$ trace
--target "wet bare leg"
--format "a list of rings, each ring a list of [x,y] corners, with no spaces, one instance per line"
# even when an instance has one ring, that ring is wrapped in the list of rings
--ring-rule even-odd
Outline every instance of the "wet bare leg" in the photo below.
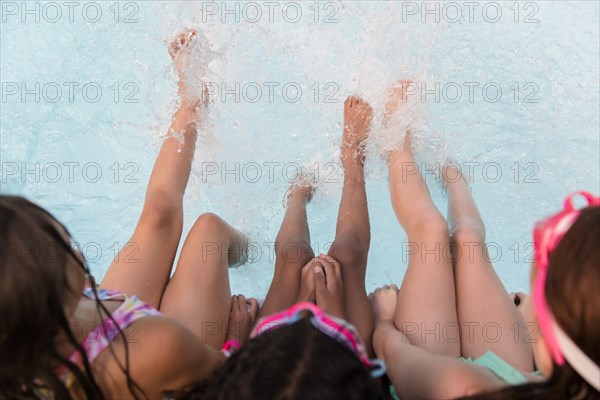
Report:
[[[227,267],[239,265],[245,261],[247,242],[246,237],[216,215],[208,213],[199,217],[191,229],[183,245],[175,272],[164,293],[160,310],[165,314],[179,321],[199,337],[201,341],[217,349],[221,348],[227,335],[231,306],[231,294]]]
[[[466,357],[478,357],[490,350],[523,372],[533,372],[532,346],[524,341],[528,333],[523,317],[501,282],[490,261],[486,245],[486,236],[484,224],[469,189],[466,179],[454,164],[447,164],[442,173],[444,183],[448,193],[448,221],[455,249],[454,256],[454,270],[459,321],[463,327],[471,323],[469,335],[463,334],[461,338],[462,354]],[[486,325],[495,328],[483,330]]]
[[[460,357],[460,344],[456,306],[454,280],[451,258],[446,252],[449,248],[449,234],[446,222],[433,203],[426,185],[421,176],[411,148],[410,133],[407,131],[403,149],[392,151],[389,158],[390,190],[394,211],[400,223],[408,234],[408,267],[399,292],[394,321],[396,326],[409,340],[412,345],[419,347],[433,354]],[[403,98],[408,80],[391,89],[390,97]],[[387,112],[393,111],[394,107],[390,107]],[[401,102],[396,102],[398,108]]]
[[[259,314],[260,317],[283,310],[293,305],[296,301],[299,293],[301,280],[301,270],[314,256],[310,243],[310,234],[307,219],[306,207],[312,198],[313,190],[312,184],[306,178],[301,176],[290,188],[287,195],[287,209],[275,242],[275,248],[276,256],[274,276],[269,290]]]
[[[342,144],[342,162],[344,170],[344,182],[336,229],[336,237],[330,249],[329,254],[339,261],[342,267],[342,273],[345,295],[345,314],[349,321],[356,325],[361,335],[370,348],[373,328],[373,318],[365,287],[365,278],[368,252],[370,244],[370,226],[365,185],[364,168],[365,157],[364,152],[365,141],[368,137],[373,115],[371,106],[366,102],[351,95],[345,102],[345,123]]]
[[[141,299],[158,308],[173,265],[183,226],[183,195],[188,182],[197,136],[196,123],[199,112],[203,106],[198,99],[182,96],[180,107],[173,117],[171,131],[182,133],[183,142],[172,136],[165,139],[158,154],[148,185],[143,209],[133,235],[114,259],[101,283],[103,287],[118,290],[131,295],[135,294]],[[183,32],[172,42],[169,50],[180,76],[180,94],[185,93],[184,87],[183,70],[179,69],[176,56],[180,51],[187,50],[190,42],[196,36],[195,31],[188,30]]]

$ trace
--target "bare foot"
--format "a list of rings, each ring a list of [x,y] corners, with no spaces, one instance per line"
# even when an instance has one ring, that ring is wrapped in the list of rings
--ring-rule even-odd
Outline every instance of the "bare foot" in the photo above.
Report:
[[[393,321],[397,304],[399,288],[394,284],[390,285],[385,285],[369,295],[369,299],[373,311],[375,322],[382,321]]]
[[[284,197],[283,204],[286,209],[290,202],[297,199],[301,200],[305,205],[312,200],[315,190],[314,184],[312,178],[304,173],[300,173],[295,179],[293,183],[289,187]]]
[[[176,36],[170,43],[168,50],[173,62],[179,78],[178,84],[179,86],[179,93],[184,102],[190,102],[197,105],[199,103],[199,99],[189,95],[189,94],[186,84],[185,74],[188,69],[190,60],[190,54],[191,50],[190,45],[197,35],[197,31],[193,29],[185,29],[176,35]],[[202,99],[204,104],[208,105],[208,89],[204,85],[203,90]]]
[[[385,106],[385,113],[383,119],[383,124],[387,129],[390,125],[392,120],[399,118],[399,111],[407,102],[407,93],[408,87],[414,82],[411,80],[400,80],[388,90],[388,97]],[[406,130],[402,149],[395,149],[385,153],[384,158],[391,164],[397,158],[406,151],[412,155],[411,140],[410,131]],[[412,156],[408,158],[412,160]]]
[[[410,85],[413,84],[413,80],[398,80],[396,84],[389,89],[388,93],[388,97],[385,106],[385,111],[383,120],[384,126],[388,126],[390,121],[402,106],[407,103],[408,98],[407,92]]]
[[[341,149],[342,161],[344,168],[354,165],[363,165],[365,158],[364,152],[365,142],[369,135],[373,116],[373,109],[367,102],[355,96],[349,96],[346,100],[344,106],[344,130]]]
[[[197,31],[192,29],[185,29],[176,35],[176,37],[171,41],[168,50],[177,71],[181,79],[183,76],[188,65],[187,64],[189,60],[189,47],[191,42],[197,34]],[[179,54],[182,49],[185,50],[180,54]]]

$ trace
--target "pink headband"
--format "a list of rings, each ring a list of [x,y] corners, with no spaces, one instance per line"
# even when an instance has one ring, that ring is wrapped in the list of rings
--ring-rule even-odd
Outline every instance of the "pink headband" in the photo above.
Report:
[[[532,295],[534,307],[541,331],[554,361],[558,365],[564,365],[566,359],[569,363],[579,374],[583,378],[597,390],[600,390],[600,369],[586,354],[581,351],[558,325],[551,314],[546,301],[545,286],[548,269],[548,256],[556,247],[563,237],[580,215],[580,210],[575,208],[572,201],[578,194],[587,200],[588,206],[600,206],[600,198],[587,192],[574,192],[566,198],[562,211],[548,218],[537,223],[534,230],[534,239],[535,259],[537,267],[537,275],[532,290]]]

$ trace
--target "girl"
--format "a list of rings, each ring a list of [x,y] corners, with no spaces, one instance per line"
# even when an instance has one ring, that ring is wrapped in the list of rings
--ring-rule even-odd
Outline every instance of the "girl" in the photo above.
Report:
[[[185,388],[205,379],[226,358],[219,350],[225,339],[244,339],[239,334],[252,324],[258,310],[256,300],[249,300],[249,311],[244,296],[231,298],[227,267],[242,262],[245,242],[243,236],[215,215],[205,214],[196,221],[183,245],[175,274],[169,278],[182,230],[182,199],[188,180],[195,146],[197,117],[206,105],[186,95],[181,58],[186,56],[195,31],[185,31],[171,44],[170,52],[180,75],[181,104],[173,119],[171,130],[183,134],[183,144],[171,135],[163,142],[149,183],[143,210],[133,236],[110,266],[99,288],[95,284],[80,253],[73,249],[67,229],[44,209],[20,197],[0,196],[0,236],[1,240],[0,293],[0,397],[12,399],[27,398],[86,398],[91,399],[160,398],[165,391]],[[204,251],[208,245],[224,250],[220,253]],[[230,325],[241,329],[228,331]]]
[[[328,255],[313,257],[305,208],[312,195],[312,187],[307,183],[293,185],[290,191],[286,213],[276,240],[276,262],[273,280],[260,313],[263,317],[253,330],[251,339],[242,347],[216,372],[205,396],[197,398],[248,400],[294,399],[328,400],[381,399],[381,391],[373,378],[383,374],[384,366],[380,361],[369,359],[369,347],[364,344],[361,337],[370,342],[372,331],[372,317],[364,283],[370,235],[364,176],[364,142],[368,136],[372,117],[372,108],[365,102],[353,96],[345,101],[345,125],[341,149],[344,172],[344,184],[335,238]]]
[[[371,297],[376,325],[373,342],[376,354],[387,362],[389,376],[400,398],[448,399],[476,394],[480,399],[566,399],[598,399],[600,384],[598,334],[600,330],[600,302],[591,300],[600,292],[599,238],[600,199],[583,192],[589,206],[582,211],[574,210],[570,196],[563,212],[539,224],[534,233],[536,263],[532,267],[533,304],[525,298],[523,317],[497,277],[485,246],[485,229],[466,182],[459,170],[451,165],[445,166],[442,176],[448,195],[448,225],[435,207],[416,166],[407,132],[404,148],[392,153],[389,162],[391,196],[396,215],[409,236],[409,265],[400,290],[394,285],[378,289]],[[399,104],[398,98],[404,99],[408,80],[392,91],[392,102]],[[444,252],[452,241],[454,249],[452,256]],[[549,381],[534,373],[534,364]],[[541,336],[535,335],[537,328],[536,320],[540,322]]]

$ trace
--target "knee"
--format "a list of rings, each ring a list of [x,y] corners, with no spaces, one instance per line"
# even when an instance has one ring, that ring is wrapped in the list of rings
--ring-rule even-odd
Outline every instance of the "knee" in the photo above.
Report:
[[[283,244],[279,243],[275,243],[275,252],[278,263],[276,264],[297,265],[301,268],[305,265],[314,257],[314,253],[309,243],[305,241],[297,241]]]
[[[205,213],[198,217],[188,234],[184,246],[185,248],[194,249],[201,252],[203,262],[207,262],[209,259],[223,265],[222,260],[227,265],[231,267],[237,266],[246,261],[248,246],[246,239],[241,233],[237,231],[223,219],[217,215],[212,213]]]
[[[369,248],[369,243],[361,241],[358,237],[343,237],[341,238],[337,237],[329,252],[343,267],[347,266],[349,267],[366,266]]]
[[[425,214],[421,214],[412,227],[407,230],[410,237],[411,232],[418,233],[420,237],[425,237],[432,240],[443,242],[449,240],[449,231],[447,223],[443,216],[438,211],[430,212]]]
[[[479,225],[471,223],[460,223],[453,227],[450,232],[452,238],[452,242],[459,246],[470,245],[468,244],[475,245],[473,244],[481,245],[485,244],[486,236],[485,228],[483,225]]]
[[[229,226],[222,218],[217,215],[213,213],[204,213],[198,217],[191,230],[189,234],[198,234],[202,236],[200,237],[215,239],[221,237],[229,231]]]
[[[183,224],[183,212],[181,203],[173,199],[168,195],[164,193],[152,193],[147,196],[140,220],[152,225],[156,229],[176,229],[181,231]]]

